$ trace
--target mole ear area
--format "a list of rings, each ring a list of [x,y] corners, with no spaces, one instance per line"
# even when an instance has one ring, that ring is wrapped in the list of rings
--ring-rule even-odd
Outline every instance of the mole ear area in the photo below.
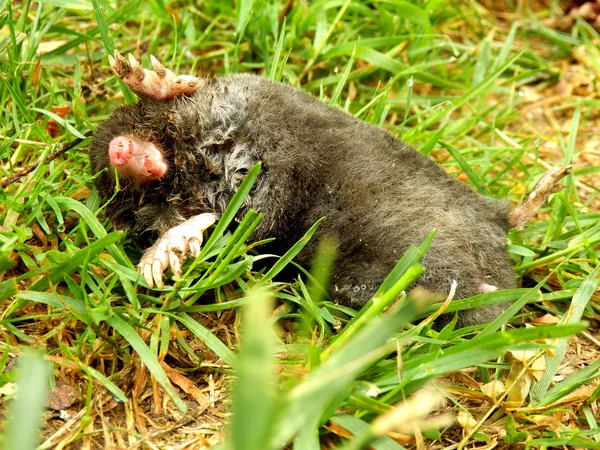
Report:
[[[192,94],[198,90],[202,89],[206,84],[205,80],[191,75],[177,75],[162,65],[154,56],[150,56],[153,70],[145,69],[130,53],[126,60],[116,49],[113,56],[109,56],[109,62],[113,71],[139,98],[144,98],[159,101],[168,100],[180,96]]]

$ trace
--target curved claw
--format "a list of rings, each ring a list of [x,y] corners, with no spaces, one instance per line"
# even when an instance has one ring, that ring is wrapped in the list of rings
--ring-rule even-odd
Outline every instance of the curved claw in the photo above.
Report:
[[[152,267],[150,264],[146,264],[142,263],[139,267],[139,271],[142,273],[147,284],[150,288],[154,288],[154,282],[152,274]]]
[[[153,70],[154,70],[160,79],[164,78],[167,74],[167,69],[152,55],[150,55],[150,59],[152,64]]]
[[[158,288],[162,288],[164,285],[162,278],[163,272],[162,265],[160,260],[157,259],[153,261],[152,266],[152,276]]]
[[[197,258],[199,256],[201,249],[201,243],[202,243],[201,239],[193,238],[188,242],[189,246],[190,253],[192,257]]]
[[[181,263],[179,255],[177,255],[175,251],[170,251],[169,254],[169,261],[171,269],[172,272],[175,277],[180,278],[181,276]]]

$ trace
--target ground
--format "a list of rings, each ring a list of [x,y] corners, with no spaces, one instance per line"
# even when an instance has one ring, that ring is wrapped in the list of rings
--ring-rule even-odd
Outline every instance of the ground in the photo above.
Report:
[[[42,416],[41,448],[206,448],[221,443],[222,448],[432,448],[599,448],[600,303],[598,257],[600,237],[600,157],[598,84],[600,41],[593,17],[577,18],[575,14],[595,2],[454,2],[439,0],[402,2],[330,1],[164,3],[57,1],[0,3],[0,96],[5,107],[1,114],[0,317],[0,398],[4,448],[34,448],[36,407]],[[143,250],[134,236],[117,231],[105,217],[91,178],[86,152],[89,136],[116,106],[135,99],[111,74],[107,56],[115,48],[144,60],[153,53],[176,72],[211,75],[246,70],[301,87],[328,102],[387,129],[439,162],[446,170],[480,192],[518,204],[547,168],[572,163],[573,173],[532,223],[510,231],[508,249],[523,288],[451,303],[463,308],[482,302],[516,301],[515,311],[482,328],[434,331],[427,316],[439,309],[408,301],[404,295],[389,295],[418,265],[418,251],[406,256],[386,292],[360,313],[329,302],[309,279],[282,282],[275,276],[294,255],[272,260],[263,273],[256,273],[261,247],[215,227],[198,264],[179,283],[160,290],[147,289],[134,270]],[[238,228],[249,227],[254,217],[247,217]]]

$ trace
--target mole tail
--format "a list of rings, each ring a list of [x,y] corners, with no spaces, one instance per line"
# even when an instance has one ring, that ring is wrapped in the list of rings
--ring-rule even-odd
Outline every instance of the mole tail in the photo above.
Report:
[[[515,227],[523,225],[530,221],[537,211],[545,202],[549,195],[562,189],[555,184],[570,172],[572,165],[564,165],[559,167],[551,169],[542,176],[531,193],[527,197],[522,204],[518,206],[508,213],[508,219],[509,227]]]

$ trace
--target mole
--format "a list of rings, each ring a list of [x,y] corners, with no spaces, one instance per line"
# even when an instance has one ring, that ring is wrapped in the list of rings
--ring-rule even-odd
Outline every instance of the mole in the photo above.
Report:
[[[179,277],[183,260],[199,255],[204,232],[218,220],[249,169],[259,161],[263,166],[243,209],[253,208],[264,215],[251,237],[256,240],[273,238],[272,250],[285,252],[319,219],[324,217],[315,237],[297,257],[299,264],[310,264],[320,237],[333,234],[339,242],[338,256],[332,277],[331,296],[337,302],[354,307],[364,306],[410,245],[420,245],[435,228],[436,234],[421,262],[425,270],[415,284],[431,292],[448,293],[454,280],[457,284],[454,298],[465,298],[481,293],[516,287],[516,281],[506,249],[508,228],[525,224],[555,189],[557,181],[570,171],[569,165],[555,168],[546,173],[521,205],[513,209],[506,200],[484,197],[446,173],[440,166],[388,132],[322,102],[302,90],[252,74],[234,74],[210,79],[175,74],[151,56],[153,70],[145,69],[131,54],[127,60],[117,52],[109,59],[113,70],[140,99],[138,103],[120,107],[98,128],[89,151],[96,185],[107,206],[106,212],[116,226],[129,228],[135,233],[154,232],[158,238],[144,253],[137,268],[149,286],[162,288],[166,270]],[[459,312],[458,327],[490,322],[502,312],[507,305],[494,305]]]

